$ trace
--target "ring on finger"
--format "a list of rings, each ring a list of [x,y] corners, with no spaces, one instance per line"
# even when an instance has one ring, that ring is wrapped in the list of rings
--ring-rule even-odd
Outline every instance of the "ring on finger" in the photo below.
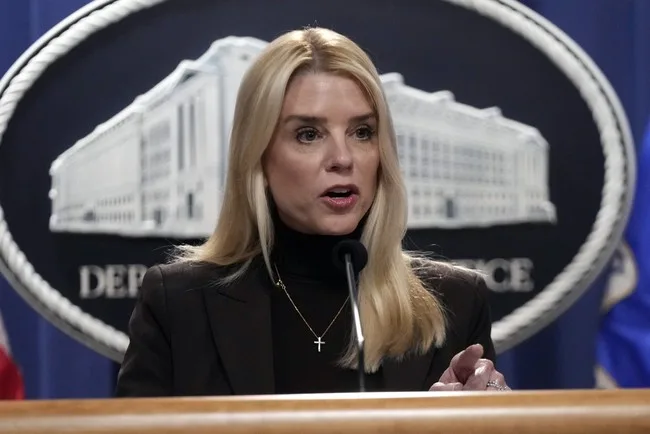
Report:
[[[487,387],[492,387],[498,390],[502,391],[509,390],[508,387],[503,386],[499,385],[496,381],[491,380],[487,382]]]

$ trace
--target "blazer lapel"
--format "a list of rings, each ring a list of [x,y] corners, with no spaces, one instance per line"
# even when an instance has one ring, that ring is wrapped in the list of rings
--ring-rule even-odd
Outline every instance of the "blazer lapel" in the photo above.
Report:
[[[432,350],[423,355],[410,355],[399,361],[392,359],[388,359],[383,362],[383,368],[385,387],[387,391],[426,391],[431,386],[424,384],[431,366],[435,349]]]
[[[227,287],[211,287],[203,290],[213,337],[219,355],[223,363],[228,379],[235,394],[240,395],[257,395],[275,393],[272,342],[270,300],[262,270],[253,264],[244,277]]]

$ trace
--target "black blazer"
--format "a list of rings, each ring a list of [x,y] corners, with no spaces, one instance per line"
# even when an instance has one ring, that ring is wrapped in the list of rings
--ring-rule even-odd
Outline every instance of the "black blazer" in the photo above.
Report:
[[[212,283],[224,273],[223,267],[207,264],[179,264],[155,266],[147,270],[129,324],[130,341],[118,375],[116,395],[123,397],[152,396],[256,395],[274,393],[274,376],[271,331],[270,298],[268,292],[269,278],[260,260],[246,275],[232,285],[220,287]],[[495,353],[491,338],[491,326],[486,287],[482,279],[468,273],[458,272],[444,274],[433,271],[429,281],[445,305],[449,319],[449,328],[445,345],[422,356],[414,356],[399,362],[388,360],[382,364],[386,391],[426,391],[441,375],[454,355],[474,343],[481,343],[485,350],[484,357],[494,361]]]

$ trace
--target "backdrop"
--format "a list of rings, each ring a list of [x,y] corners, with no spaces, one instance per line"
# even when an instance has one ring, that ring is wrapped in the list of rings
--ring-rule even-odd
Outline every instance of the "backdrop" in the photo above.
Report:
[[[631,123],[636,142],[640,143],[650,111],[650,3],[646,0],[572,0],[563,2],[556,0],[527,0],[522,2],[540,13],[567,33],[593,58],[611,82],[620,97]],[[23,372],[27,398],[78,398],[111,396],[117,365],[71,339],[37,315],[4,281],[0,279],[0,307],[12,347],[14,358]],[[606,276],[604,274],[578,302],[555,322],[527,341],[499,356],[499,366],[514,389],[589,388],[594,386],[593,372],[600,308]],[[59,21],[87,3],[83,0],[31,1],[0,0],[0,74],[5,72],[28,46]],[[20,186],[28,195],[30,186]]]

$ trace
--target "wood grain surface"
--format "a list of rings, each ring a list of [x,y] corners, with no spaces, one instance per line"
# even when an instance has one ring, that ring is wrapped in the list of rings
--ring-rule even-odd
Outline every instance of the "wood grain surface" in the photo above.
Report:
[[[383,393],[187,398],[29,401],[0,403],[0,433],[214,433],[298,433],[302,434],[319,433],[434,433],[451,432],[474,433],[572,433],[650,433],[650,390],[572,390],[562,391],[417,393]]]

